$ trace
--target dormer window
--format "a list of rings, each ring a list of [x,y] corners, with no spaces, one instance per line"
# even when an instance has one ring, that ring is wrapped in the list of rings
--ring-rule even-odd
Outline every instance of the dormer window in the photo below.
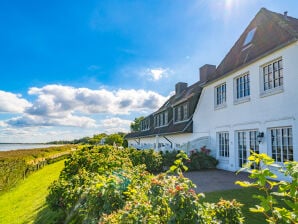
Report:
[[[243,44],[243,47],[245,47],[250,44],[251,44],[252,41],[255,34],[256,28],[257,27],[254,28],[247,33],[245,40]]]
[[[175,124],[177,122],[181,122],[187,120],[189,117],[188,102],[182,104],[180,104],[176,106],[173,108],[174,116],[174,120]]]
[[[167,125],[168,123],[168,111],[164,111],[160,113],[159,113],[154,116],[154,121],[156,129],[158,127],[162,127]]]
[[[140,127],[141,131],[145,131],[150,129],[150,119],[148,118],[146,118],[142,120],[141,123]]]

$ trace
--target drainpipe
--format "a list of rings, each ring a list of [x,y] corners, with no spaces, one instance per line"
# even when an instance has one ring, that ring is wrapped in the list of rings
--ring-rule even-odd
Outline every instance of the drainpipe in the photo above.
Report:
[[[173,148],[173,142],[169,140],[166,136],[162,136],[170,143],[171,147],[172,150]]]
[[[134,139],[136,143],[140,144],[140,139]]]

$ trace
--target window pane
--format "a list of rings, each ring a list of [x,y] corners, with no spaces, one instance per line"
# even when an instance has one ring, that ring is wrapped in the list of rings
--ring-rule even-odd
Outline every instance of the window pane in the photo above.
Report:
[[[272,158],[277,162],[284,162],[288,160],[293,160],[293,153],[292,134],[292,128],[273,128],[275,129],[271,129],[272,147]]]
[[[282,60],[278,60],[280,61],[276,61],[268,65],[263,67],[263,74],[264,86],[264,90],[266,90],[278,87],[283,85],[283,75]]]

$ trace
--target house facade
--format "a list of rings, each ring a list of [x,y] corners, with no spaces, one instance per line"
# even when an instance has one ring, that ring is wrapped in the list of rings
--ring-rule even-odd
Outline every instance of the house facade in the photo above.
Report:
[[[219,65],[205,65],[200,68],[200,95],[192,117],[192,131],[188,134],[187,138],[182,135],[173,136],[173,138],[182,138],[181,143],[193,139],[207,139],[206,144],[213,154],[219,161],[218,168],[233,171],[238,170],[246,161],[251,151],[269,154],[278,164],[290,160],[298,160],[298,52],[298,19],[288,16],[287,13],[281,14],[262,8],[254,18]]]
[[[281,164],[288,160],[298,160],[298,72],[297,68],[298,58],[298,20],[294,18],[272,12],[265,9],[261,9],[227,55],[213,73],[208,74],[208,79],[204,85],[198,105],[193,117],[194,123],[194,132],[207,132],[210,139],[210,147],[213,151],[214,156],[219,160],[219,168],[233,171],[237,170],[246,162],[251,150],[260,153],[265,153],[271,156],[276,162]]]
[[[128,145],[140,149],[149,149],[149,148],[161,151],[177,149],[186,149],[185,144],[188,144],[188,147],[191,147],[190,142],[195,142],[199,141],[206,146],[207,138],[200,139],[200,134],[193,134],[193,115],[197,105],[202,90],[201,86],[202,82],[198,82],[190,86],[186,83],[180,82],[175,85],[175,94],[166,101],[162,107],[142,120],[140,126],[140,131],[130,133],[124,137],[128,140]]]

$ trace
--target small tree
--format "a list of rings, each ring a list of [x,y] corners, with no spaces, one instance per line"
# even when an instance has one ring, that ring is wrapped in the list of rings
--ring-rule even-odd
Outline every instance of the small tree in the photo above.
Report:
[[[142,115],[141,117],[135,118],[133,122],[131,123],[130,127],[132,132],[135,132],[140,131],[140,123],[144,118]]]
[[[121,135],[117,134],[112,134],[108,136],[105,139],[105,144],[111,145],[115,144],[114,143],[118,145],[122,145],[123,143],[123,137]]]

